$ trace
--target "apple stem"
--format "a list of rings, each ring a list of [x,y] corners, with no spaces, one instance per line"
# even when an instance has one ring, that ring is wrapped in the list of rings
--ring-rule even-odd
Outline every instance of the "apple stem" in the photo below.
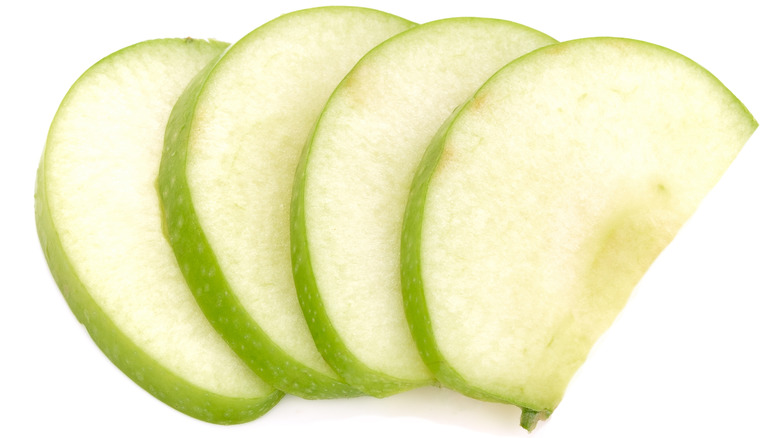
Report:
[[[523,408],[521,418],[520,425],[529,432],[533,431],[536,426],[538,421],[547,419],[549,417],[549,413],[545,411],[535,411],[527,408]]]

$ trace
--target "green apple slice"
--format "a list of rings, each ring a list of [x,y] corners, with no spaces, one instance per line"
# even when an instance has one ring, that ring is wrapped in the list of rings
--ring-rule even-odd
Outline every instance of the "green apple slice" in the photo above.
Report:
[[[448,115],[498,69],[526,52],[557,42],[548,36],[519,24],[501,20],[473,18],[454,18],[424,24],[391,38],[368,53],[352,70],[328,101],[299,163],[293,202],[292,245],[296,283],[302,307],[322,357],[351,385],[373,396],[384,396],[432,382],[433,378],[418,354],[404,316],[400,275],[400,241],[404,210],[414,173],[429,142]]]
[[[523,406],[523,426],[530,429],[557,406],[572,375],[584,361],[595,340],[609,327],[640,278],[726,169],[758,125],[748,111],[714,76],[692,61],[668,49],[634,40],[598,38],[572,41],[540,49],[508,65],[487,82],[441,130],[428,149],[416,175],[406,212],[403,234],[403,282],[405,307],[412,332],[424,359],[442,383],[474,397]]]
[[[172,114],[166,135],[166,149],[160,171],[160,188],[174,252],[204,313],[242,359],[265,380],[283,391],[305,398],[329,398],[359,395],[359,391],[346,384],[324,361],[317,350],[300,309],[293,280],[289,235],[290,202],[296,166],[308,134],[328,97],[351,67],[369,50],[392,35],[414,26],[408,21],[376,10],[347,7],[328,7],[300,11],[283,16],[260,27],[233,45],[215,65],[206,71],[185,91]]]
[[[123,49],[98,62],[79,78],[65,97],[53,121],[38,173],[36,189],[36,218],[39,236],[51,272],[74,314],[85,327],[101,350],[129,377],[157,398],[186,414],[213,423],[238,423],[252,420],[273,407],[283,394],[262,381],[235,355],[201,313],[188,288],[162,228],[162,215],[155,183],[163,148],[163,135],[170,111],[183,89],[201,68],[225,49],[225,43],[188,39],[165,39],[145,42]]]

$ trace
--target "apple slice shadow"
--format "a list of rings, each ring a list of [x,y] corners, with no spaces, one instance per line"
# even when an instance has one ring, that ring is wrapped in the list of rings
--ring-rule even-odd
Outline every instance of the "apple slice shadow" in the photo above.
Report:
[[[312,402],[291,396],[285,397],[273,411],[265,415],[278,417],[273,421],[289,421],[299,426],[303,423],[330,423],[334,421],[362,418],[404,418],[425,421],[472,431],[500,436],[516,436],[523,431],[519,424],[522,411],[516,406],[482,401],[470,398],[445,388],[428,386],[418,388],[386,398],[361,397],[349,399],[317,400],[317,410],[301,406]]]

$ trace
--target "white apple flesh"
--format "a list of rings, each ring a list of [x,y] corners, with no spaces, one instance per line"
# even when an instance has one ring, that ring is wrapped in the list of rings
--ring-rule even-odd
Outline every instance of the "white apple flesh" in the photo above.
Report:
[[[402,251],[405,302],[411,328],[425,360],[444,384],[476,397],[515,404],[525,409],[523,424],[528,428],[556,408],[572,375],[584,361],[595,340],[609,327],[641,277],[727,168],[758,125],[748,111],[714,76],[687,58],[665,48],[633,40],[598,38],[572,41],[542,48],[508,65],[487,82],[440,131],[419,167],[406,212]]]
[[[187,286],[161,226],[162,218],[156,183],[166,123],[176,99],[194,75],[226,47],[224,43],[188,39],[152,40],[123,49],[98,62],[79,78],[64,99],[52,123],[39,169],[36,190],[36,220],[41,243],[54,278],[75,315],[108,357],[136,383],[167,404],[194,417],[214,423],[237,423],[252,420],[272,407],[283,395],[259,379],[231,350],[203,316]]]

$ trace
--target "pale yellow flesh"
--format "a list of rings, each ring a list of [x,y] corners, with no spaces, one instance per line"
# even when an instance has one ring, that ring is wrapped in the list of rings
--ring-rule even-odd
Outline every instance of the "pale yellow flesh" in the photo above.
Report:
[[[45,157],[45,186],[53,222],[75,273],[98,305],[123,333],[159,363],[184,379],[208,391],[228,396],[250,398],[266,396],[273,390],[256,377],[236,356],[210,325],[193,299],[163,232],[161,210],[156,188],[165,128],[172,106],[191,78],[220,52],[206,45],[177,43],[167,44],[163,41],[148,43],[123,50],[98,64],[71,91],[59,111],[50,132]]]
[[[303,147],[315,121],[330,94],[350,68],[370,49],[389,37],[410,27],[411,23],[380,12],[363,9],[324,8],[285,16],[264,26],[235,45],[215,68],[204,88],[193,120],[187,160],[187,178],[198,220],[233,292],[250,315],[273,341],[295,359],[319,372],[335,376],[317,351],[299,306],[294,285],[290,255],[290,206],[295,169]]]
[[[305,199],[307,242],[316,283],[329,319],[349,350],[368,367],[399,379],[420,380],[430,379],[430,373],[421,360],[411,337],[403,311],[400,274],[400,239],[404,210],[415,170],[427,145],[443,121],[493,73],[508,62],[532,50],[556,42],[551,38],[532,29],[506,21],[470,18],[461,18],[428,23],[391,39],[362,59],[330,99],[313,137],[306,174]]]
[[[508,400],[518,400],[535,409],[552,409],[557,405],[568,382],[594,343],[622,308],[635,284],[723,173],[757,125],[748,112],[714,77],[687,59],[657,46],[628,40],[596,39],[568,43],[540,51],[504,70],[476,95],[450,129],[441,159],[431,181],[424,211],[421,253],[424,293],[439,350],[452,368],[475,387]]]

